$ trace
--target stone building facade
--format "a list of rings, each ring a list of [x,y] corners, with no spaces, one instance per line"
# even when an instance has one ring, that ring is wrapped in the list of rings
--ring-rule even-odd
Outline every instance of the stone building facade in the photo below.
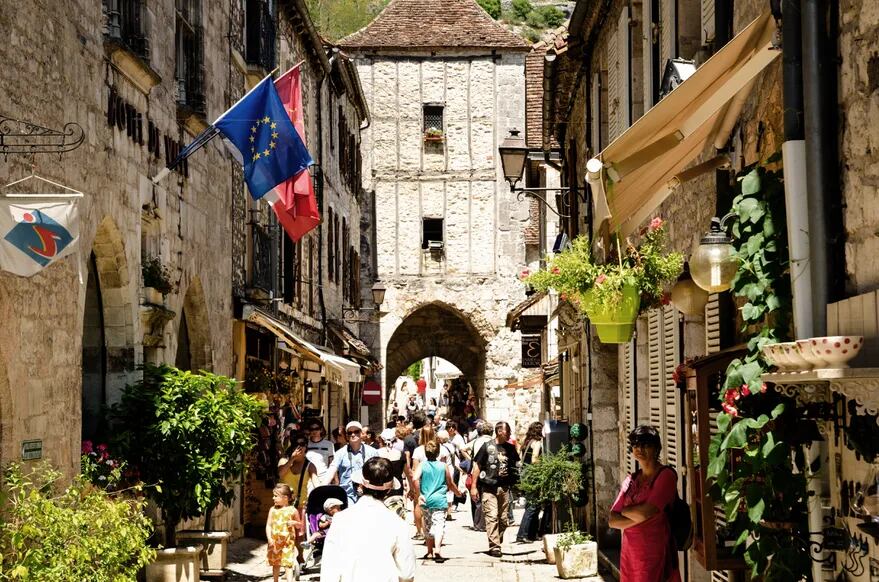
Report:
[[[373,346],[385,365],[384,385],[389,387],[410,363],[430,355],[442,357],[461,369],[480,400],[482,415],[491,419],[509,418],[516,405],[516,394],[504,387],[521,376],[518,334],[504,328],[505,313],[523,297],[524,288],[516,279],[525,262],[524,230],[529,218],[528,202],[517,200],[503,179],[496,150],[510,128],[524,128],[524,65],[528,45],[495,22],[472,0],[436,1],[397,0],[363,29],[340,41],[341,48],[355,60],[373,117],[363,137],[364,189],[374,192],[375,274],[388,288],[381,321],[372,334]],[[529,395],[518,397],[523,409],[532,407]],[[537,417],[536,407],[523,416]]]
[[[553,137],[560,142],[566,163],[562,173],[568,184],[587,185],[585,166],[659,102],[668,59],[689,59],[697,68],[768,9],[766,2],[689,1],[578,3],[569,25],[569,34],[547,78],[545,144]],[[742,341],[735,335],[740,322],[728,294],[711,295],[704,315],[685,315],[670,305],[640,316],[634,340],[620,347],[583,340],[586,355],[580,379],[593,379],[570,387],[584,392],[591,416],[595,495],[586,518],[604,548],[614,547],[616,534],[606,527],[607,511],[626,473],[635,468],[625,446],[625,436],[637,423],[658,425],[664,438],[663,461],[684,469],[686,447],[691,446],[690,426],[678,411],[685,409],[672,379],[674,368],[686,358],[701,357]],[[844,251],[844,268],[830,267],[829,278],[845,282],[832,293],[828,313],[828,333],[864,334],[877,336],[875,308],[860,310],[861,304],[875,304],[877,262],[865,259],[877,243],[876,194],[871,166],[874,159],[868,115],[879,94],[871,71],[871,51],[876,51],[876,13],[865,2],[830,4],[831,41],[828,56],[839,68],[821,83],[839,84],[838,102],[827,115],[839,117],[839,192],[843,203],[833,244]],[[713,216],[721,216],[729,209],[731,175],[780,151],[784,138],[782,59],[778,57],[761,71],[746,89],[735,123],[722,143],[705,143],[688,168],[710,160],[719,153],[730,155],[730,167],[704,173],[677,186],[632,229],[635,239],[639,228],[658,215],[666,221],[671,248],[690,256]],[[607,234],[594,217],[599,209],[581,202],[577,222],[560,225],[569,236],[594,234],[594,246],[600,257]],[[832,449],[830,458],[843,459],[835,479],[862,478],[865,466],[852,460],[850,451]],[[690,552],[687,556],[687,575],[690,580],[729,580],[735,576],[724,571],[707,572]],[[681,478],[681,495],[693,496]],[[828,506],[839,502],[831,495],[821,502]],[[587,54],[584,61],[566,56]],[[857,322],[846,319],[849,308]]]

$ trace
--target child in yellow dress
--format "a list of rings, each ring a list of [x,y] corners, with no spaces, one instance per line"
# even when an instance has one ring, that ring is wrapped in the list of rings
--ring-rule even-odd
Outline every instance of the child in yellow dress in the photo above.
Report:
[[[289,486],[284,484],[278,484],[273,491],[273,498],[274,506],[270,509],[266,523],[266,534],[268,542],[268,563],[272,566],[274,582],[279,581],[281,567],[285,568],[288,582],[293,582],[298,569],[296,541],[296,531],[301,525],[296,507],[293,505],[292,492]]]

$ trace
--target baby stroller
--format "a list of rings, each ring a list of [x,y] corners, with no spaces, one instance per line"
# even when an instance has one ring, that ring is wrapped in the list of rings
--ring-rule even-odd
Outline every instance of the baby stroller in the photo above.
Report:
[[[324,513],[324,504],[330,497],[342,501],[341,510],[348,508],[348,499],[345,490],[337,485],[323,485],[315,488],[309,493],[305,509],[306,541],[314,533],[319,531],[318,522],[320,515]],[[324,541],[324,538],[319,538],[312,544],[304,546],[305,550],[303,570],[319,568]]]

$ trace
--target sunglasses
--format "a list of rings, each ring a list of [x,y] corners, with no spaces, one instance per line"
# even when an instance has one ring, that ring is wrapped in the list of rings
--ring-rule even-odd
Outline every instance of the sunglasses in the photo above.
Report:
[[[362,431],[358,430],[353,430],[351,431],[347,431],[347,435],[351,436],[356,435],[360,435]]]
[[[308,431],[320,431],[322,427],[318,426],[312,426],[308,428]]]

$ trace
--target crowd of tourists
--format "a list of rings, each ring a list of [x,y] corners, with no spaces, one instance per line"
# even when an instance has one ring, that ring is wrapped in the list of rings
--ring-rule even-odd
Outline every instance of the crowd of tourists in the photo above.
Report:
[[[458,422],[418,407],[406,415],[394,415],[382,430],[371,430],[355,420],[327,432],[319,419],[306,420],[301,433],[294,433],[289,440],[289,450],[278,462],[278,481],[266,526],[269,563],[273,566],[277,582],[283,574],[288,580],[297,579],[301,566],[320,567],[322,581],[407,580],[414,579],[417,543],[425,546],[422,558],[444,563],[443,546],[447,521],[457,520],[456,513],[469,502],[472,529],[486,532],[489,556],[500,557],[504,532],[512,523],[512,507],[521,459],[528,464],[540,457],[542,441],[540,422],[530,426],[521,447],[517,448],[508,423],[478,420]],[[519,529],[517,541],[532,541],[546,532],[547,521],[538,519],[542,507],[528,507]],[[414,537],[409,530],[410,516],[415,527]]]

